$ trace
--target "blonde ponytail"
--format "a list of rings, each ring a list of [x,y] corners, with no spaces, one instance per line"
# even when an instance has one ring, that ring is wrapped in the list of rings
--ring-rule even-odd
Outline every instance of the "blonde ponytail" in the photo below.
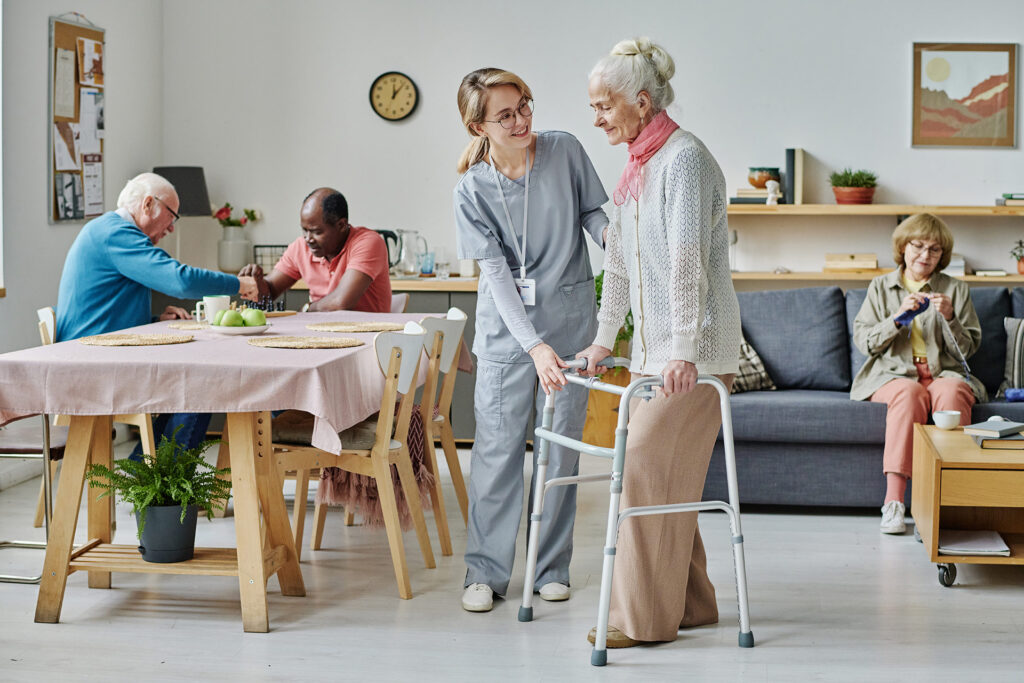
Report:
[[[522,95],[532,100],[532,92],[522,79],[513,73],[498,68],[484,68],[473,71],[463,78],[458,91],[457,100],[459,110],[465,127],[472,139],[459,158],[457,168],[459,174],[465,173],[471,166],[486,158],[489,150],[489,141],[487,137],[479,134],[473,126],[484,122],[488,92],[490,88],[503,85],[511,85],[517,88]]]

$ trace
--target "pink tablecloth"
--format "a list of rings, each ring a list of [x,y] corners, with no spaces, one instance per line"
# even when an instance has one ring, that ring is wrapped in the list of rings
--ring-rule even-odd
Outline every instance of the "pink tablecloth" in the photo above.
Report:
[[[246,336],[225,336],[209,330],[183,331],[169,328],[167,321],[129,329],[137,333],[193,333],[195,340],[186,344],[140,347],[98,347],[70,341],[0,355],[0,425],[25,413],[84,415],[181,412],[245,412],[296,409],[316,415],[313,445],[336,454],[342,447],[337,433],[367,418],[379,409],[384,383],[372,345],[375,333],[343,334],[365,341],[364,346],[344,349],[272,349],[249,346]],[[420,321],[425,314],[375,314],[355,312],[307,313],[270,319],[272,327],[264,334],[326,336],[333,334],[306,330],[307,323],[342,321]],[[459,368],[470,369],[469,353],[463,345]],[[426,365],[425,357],[421,364],[421,378]]]

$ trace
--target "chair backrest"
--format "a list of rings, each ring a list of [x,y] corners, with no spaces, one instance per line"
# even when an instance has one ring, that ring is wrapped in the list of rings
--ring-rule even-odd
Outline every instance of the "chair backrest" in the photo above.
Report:
[[[404,313],[407,307],[410,295],[407,293],[392,294],[390,313]]]
[[[48,345],[54,342],[55,336],[55,311],[53,307],[48,306],[37,310],[38,322],[42,345]]]
[[[451,402],[455,378],[455,371],[467,318],[467,314],[457,307],[451,307],[445,318],[425,317],[420,323],[426,331],[423,343],[429,362],[427,377],[421,404],[425,419],[433,417],[425,413],[429,407],[431,414],[435,405],[441,413],[446,414]],[[438,399],[436,390],[440,373],[446,373]]]
[[[425,330],[418,323],[409,321],[402,332],[380,332],[374,339],[374,346],[380,368],[385,377],[385,384],[377,426],[376,441],[378,446],[384,446],[393,437],[400,442],[405,443],[408,431],[414,395],[415,381],[418,373]],[[399,393],[403,394],[396,412],[395,405]]]

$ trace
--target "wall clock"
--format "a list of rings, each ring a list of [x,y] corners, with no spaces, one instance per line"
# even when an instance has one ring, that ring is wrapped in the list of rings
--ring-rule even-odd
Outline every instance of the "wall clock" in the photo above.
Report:
[[[370,104],[373,111],[386,120],[393,121],[398,121],[406,118],[414,112],[418,103],[418,91],[412,79],[403,73],[391,71],[381,74],[372,83],[369,94]]]

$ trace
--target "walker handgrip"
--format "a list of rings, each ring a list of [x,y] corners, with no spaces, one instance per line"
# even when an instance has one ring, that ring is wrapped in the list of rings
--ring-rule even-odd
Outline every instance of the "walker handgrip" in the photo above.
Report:
[[[578,369],[579,370],[586,370],[588,363],[587,358],[583,358],[575,359],[576,360],[565,361],[566,366],[564,370]]]

